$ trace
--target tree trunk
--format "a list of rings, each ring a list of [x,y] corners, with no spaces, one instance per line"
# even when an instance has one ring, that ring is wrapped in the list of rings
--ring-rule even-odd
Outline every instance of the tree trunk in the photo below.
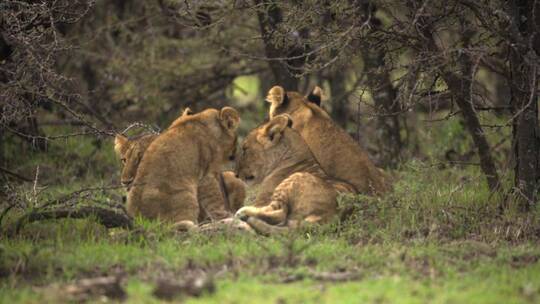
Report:
[[[269,60],[268,62],[274,76],[276,84],[280,85],[287,90],[292,90],[296,91],[298,88],[298,79],[294,77],[288,67],[288,62],[283,58],[287,58],[288,52],[275,46],[274,40],[278,25],[282,22],[282,13],[280,8],[273,2],[269,2],[261,0],[254,0],[255,4],[261,7],[257,13],[266,56]]]
[[[510,48],[511,78],[510,84],[511,90],[511,105],[513,117],[513,141],[515,164],[514,170],[515,176],[515,188],[518,195],[517,208],[522,211],[529,211],[537,201],[540,175],[540,145],[538,113],[538,66],[540,50],[540,34],[537,30],[537,25],[540,20],[539,14],[540,10],[540,3],[536,3],[535,9],[535,1],[519,0],[521,1],[512,1],[508,8],[509,14],[512,18],[513,26],[516,33],[511,37],[517,41],[512,41]],[[536,16],[532,13],[536,12]]]
[[[367,85],[374,101],[378,116],[378,125],[382,134],[380,135],[381,143],[380,147],[381,157],[381,161],[387,166],[395,168],[399,162],[401,154],[402,142],[400,131],[399,114],[401,110],[400,105],[397,99],[397,92],[392,83],[390,76],[385,68],[384,53],[380,50],[372,50],[366,49],[362,54],[365,72],[368,73],[367,81]]]
[[[379,144],[381,159],[384,165],[395,168],[399,162],[401,157],[402,139],[400,133],[400,124],[399,120],[400,104],[397,98],[397,89],[393,86],[384,58],[384,50],[368,44],[364,48],[361,53],[364,64],[364,72],[367,73],[367,85],[373,99],[378,116],[377,124],[380,131]],[[371,1],[363,1],[361,5],[357,5],[358,18],[369,23],[374,33],[382,29],[382,23],[380,19],[375,16],[378,9],[377,5]]]
[[[470,74],[458,75],[454,73],[447,72],[442,76],[461,111],[465,122],[466,127],[473,139],[473,141],[477,149],[480,160],[480,166],[485,175],[490,191],[496,191],[500,184],[495,164],[491,155],[490,148],[480,123],[473,106],[472,93],[472,80]]]
[[[479,120],[476,114],[473,103],[473,65],[470,58],[467,54],[462,54],[458,59],[459,73],[448,69],[454,67],[444,62],[441,75],[448,87],[456,103],[459,107],[462,113],[466,127],[470,134],[477,149],[480,160],[480,166],[486,178],[488,186],[491,191],[495,191],[499,188],[500,183],[495,164],[491,155],[490,147],[484,133]],[[420,17],[418,22],[425,40],[426,47],[434,54],[440,54],[445,52],[436,45],[434,38],[434,33],[429,24],[431,23],[423,17]],[[468,46],[474,33],[470,30],[470,26],[465,25],[462,34],[462,42],[464,49]]]
[[[343,70],[338,70],[332,74],[332,76],[328,79],[329,81],[331,93],[331,115],[336,123],[337,123],[346,130],[348,119],[348,111],[347,107],[348,103],[347,92],[345,86],[345,74]]]

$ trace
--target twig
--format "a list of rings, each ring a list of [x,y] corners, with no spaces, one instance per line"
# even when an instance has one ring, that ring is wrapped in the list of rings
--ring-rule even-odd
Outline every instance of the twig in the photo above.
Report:
[[[126,134],[130,129],[138,127],[141,128],[145,129],[149,131],[153,134],[160,134],[160,129],[156,127],[156,128],[153,127],[149,125],[140,122],[136,122],[131,124],[128,127],[122,131],[121,134]]]

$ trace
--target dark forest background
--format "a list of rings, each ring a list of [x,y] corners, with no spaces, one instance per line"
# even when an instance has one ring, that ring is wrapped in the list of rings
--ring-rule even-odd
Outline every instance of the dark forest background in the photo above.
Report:
[[[92,184],[109,185],[117,183],[118,165],[112,153],[112,136],[129,128],[128,134],[165,128],[188,105],[194,110],[231,105],[241,110],[243,121],[241,135],[264,120],[267,114],[266,91],[275,84],[307,94],[317,84],[326,92],[323,104],[335,120],[364,146],[379,166],[396,172],[413,163],[462,170],[480,170],[488,190],[504,195],[497,203],[502,210],[511,206],[523,211],[530,210],[538,200],[540,142],[538,125],[538,70],[540,46],[540,4],[536,1],[419,1],[344,0],[340,1],[175,1],[171,0],[137,1],[122,0],[102,1],[79,0],[29,1],[4,0],[0,4],[0,167],[3,184],[3,196],[9,198],[22,183],[33,189],[72,184]]]

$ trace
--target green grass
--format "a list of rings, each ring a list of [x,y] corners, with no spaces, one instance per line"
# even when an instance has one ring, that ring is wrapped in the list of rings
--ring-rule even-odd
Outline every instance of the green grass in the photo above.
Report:
[[[23,155],[13,142],[5,147],[6,157],[13,160],[12,169],[32,178],[38,165],[40,170],[36,194],[31,183],[14,186],[9,189],[11,195],[25,198],[26,208],[15,209],[0,225],[0,303],[21,303],[66,302],[65,287],[82,279],[122,273],[122,288],[126,289],[128,303],[160,303],[152,293],[159,279],[183,280],[196,271],[212,274],[216,287],[215,292],[196,297],[186,297],[177,300],[192,303],[535,303],[540,302],[540,208],[527,215],[499,212],[499,205],[507,199],[503,194],[492,194],[487,189],[484,178],[477,166],[452,166],[438,162],[450,147],[463,154],[470,150],[471,144],[458,121],[443,121],[438,127],[419,132],[427,158],[405,162],[392,174],[395,178],[394,192],[381,199],[359,196],[340,197],[340,204],[354,210],[347,221],[320,227],[305,227],[286,236],[264,237],[230,231],[215,232],[210,234],[178,233],[170,226],[138,219],[132,231],[117,229],[107,230],[93,219],[44,221],[24,225],[19,234],[9,237],[4,233],[23,211],[33,208],[32,204],[45,202],[81,188],[107,186],[118,181],[118,163],[112,151],[112,138],[99,143],[89,138],[72,138],[51,143],[47,154]],[[354,273],[358,278],[349,282],[319,281],[312,276],[324,272],[335,274],[344,271]],[[122,189],[93,192],[92,197],[102,200],[120,201]],[[501,174],[505,190],[510,188],[512,177]],[[494,158],[504,160],[500,152]],[[298,278],[289,283],[283,282],[290,278]],[[493,137],[489,142],[497,142],[499,138]]]
[[[358,196],[340,197],[340,205],[352,207],[354,212],[347,221],[320,227],[306,227],[288,235],[269,238],[231,231],[214,232],[210,234],[180,233],[168,225],[137,219],[135,229],[131,231],[120,229],[106,230],[93,219],[77,220],[67,219],[26,224],[17,236],[2,235],[0,249],[0,303],[24,303],[65,302],[69,300],[61,290],[79,280],[122,272],[123,276],[122,287],[127,291],[127,301],[131,303],[157,303],[161,301],[152,294],[156,285],[162,278],[182,280],[194,270],[214,275],[216,290],[198,297],[185,297],[179,300],[195,303],[461,303],[535,303],[540,301],[540,246],[538,242],[539,220],[538,209],[526,216],[515,214],[499,214],[498,205],[503,198],[487,191],[483,177],[476,167],[461,168],[432,166],[425,162],[413,161],[403,165],[395,174],[394,192],[381,199]],[[339,273],[343,271],[355,273],[359,277],[350,282],[316,281],[312,273]],[[51,188],[43,195],[48,198],[69,192],[69,186]],[[112,193],[100,193],[96,196],[103,199]],[[11,218],[4,222],[5,228],[14,222]],[[291,277],[300,278],[289,283],[283,281]],[[120,190],[114,190],[112,195],[119,195]]]
[[[213,275],[217,291],[197,297],[184,297],[190,303],[464,303],[535,303],[540,300],[540,246],[538,242],[538,211],[526,216],[498,214],[497,203],[501,198],[489,194],[479,173],[474,168],[466,170],[442,169],[414,161],[401,168],[393,193],[382,199],[357,196],[340,198],[341,205],[354,206],[355,213],[348,221],[320,227],[306,227],[288,235],[269,238],[231,231],[222,231],[209,234],[178,233],[168,225],[137,219],[136,229],[130,232],[121,229],[107,230],[91,219],[79,220],[63,220],[26,224],[17,236],[2,239],[0,250],[0,303],[63,302],[68,300],[55,290],[84,278],[96,277],[121,271],[125,278],[122,282],[129,303],[159,303],[159,299],[152,294],[157,282],[164,277],[181,280],[195,269]],[[355,273],[359,277],[350,282],[316,281],[312,273],[338,273],[343,271]],[[301,279],[288,283],[283,281],[291,276]]]
[[[303,231],[287,236],[270,238],[227,232],[204,235],[178,234],[166,227],[150,227],[140,235],[130,235],[127,240],[116,238],[91,221],[64,220],[59,223],[30,224],[24,231],[29,233],[34,229],[47,230],[51,235],[24,234],[16,238],[2,240],[2,280],[0,284],[0,302],[5,303],[62,300],[62,296],[50,292],[51,288],[83,278],[108,274],[119,268],[128,275],[124,284],[130,302],[158,302],[151,292],[160,276],[175,273],[180,279],[187,269],[199,268],[216,274],[216,292],[188,300],[194,303],[274,303],[278,302],[297,303],[356,303],[361,302],[384,303],[459,303],[463,302],[496,303],[502,300],[506,303],[534,302],[540,300],[540,246],[536,243],[485,242],[468,240],[441,241],[426,239],[415,239],[404,242],[391,241],[369,244],[352,243],[344,237],[339,237],[326,231]],[[358,272],[360,279],[349,282],[320,282],[309,278],[309,272],[338,272],[343,270]],[[305,279],[290,283],[282,283],[283,279],[292,274],[306,274]]]

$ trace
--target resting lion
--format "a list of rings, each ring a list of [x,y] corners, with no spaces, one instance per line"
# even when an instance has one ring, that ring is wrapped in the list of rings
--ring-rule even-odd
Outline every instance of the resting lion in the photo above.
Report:
[[[249,224],[258,223],[248,219],[253,217],[271,225],[294,227],[303,222],[312,223],[326,223],[337,215],[337,197],[340,192],[354,192],[354,188],[349,184],[332,179],[324,172],[315,159],[308,146],[299,133],[291,127],[294,123],[289,114],[275,116],[267,123],[251,131],[242,144],[242,150],[237,160],[237,174],[242,179],[260,185],[260,191],[253,206],[245,206],[237,211],[236,216],[247,219]],[[255,230],[262,232],[258,225],[252,225]]]
[[[389,190],[389,181],[383,172],[375,166],[366,153],[344,130],[334,123],[327,113],[319,107],[322,91],[318,86],[307,98],[297,92],[286,92],[281,86],[275,86],[270,89],[266,100],[271,104],[269,112],[270,119],[282,113],[290,114],[294,122],[292,127],[300,133],[323,169],[328,175],[339,180],[348,182],[353,185],[358,193],[367,194],[381,194]]]
[[[230,171],[220,173],[218,181],[214,181],[211,176],[205,177],[198,189],[198,199],[201,210],[199,218],[199,222],[223,218],[232,214],[243,206],[246,195],[246,184],[239,179],[235,177],[234,172]],[[144,153],[152,141],[157,138],[159,134],[149,133],[131,137],[127,137],[120,134],[116,135],[114,148],[116,153],[121,160],[123,165],[121,172],[121,183],[129,190],[132,183],[135,178],[138,167]]]
[[[234,156],[237,138],[236,133],[240,120],[238,112],[230,107],[225,107],[220,110],[210,109],[191,115],[183,115],[172,123],[170,127],[152,141],[142,155],[135,177],[128,192],[127,205],[128,213],[133,216],[139,215],[152,219],[157,219],[187,226],[197,224],[201,214],[198,202],[199,194],[198,189],[208,175],[215,187],[223,164]]]

